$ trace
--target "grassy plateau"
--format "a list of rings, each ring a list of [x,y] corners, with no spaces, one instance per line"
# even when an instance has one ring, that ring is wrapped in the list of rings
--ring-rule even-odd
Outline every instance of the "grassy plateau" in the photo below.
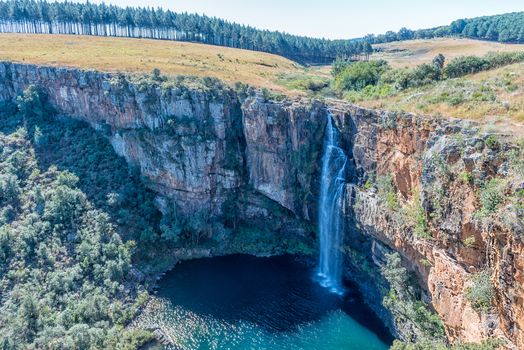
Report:
[[[155,68],[159,68],[163,74],[169,75],[208,76],[215,77],[230,83],[241,82],[255,86],[282,91],[288,89],[279,82],[283,76],[293,76],[306,74],[307,69],[292,61],[277,55],[245,50],[193,43],[144,39],[99,37],[92,36],[11,34],[0,34],[0,60],[47,65],[76,67],[84,69],[91,69],[108,72],[121,71],[137,73],[149,73]]]

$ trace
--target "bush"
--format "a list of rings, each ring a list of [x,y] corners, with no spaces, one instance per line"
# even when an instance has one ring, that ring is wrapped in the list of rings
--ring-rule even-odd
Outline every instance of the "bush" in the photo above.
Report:
[[[504,191],[505,183],[502,179],[498,178],[494,178],[489,181],[482,186],[480,190],[479,196],[481,208],[477,214],[481,217],[485,217],[490,215],[497,211],[499,205],[503,203],[505,199]]]
[[[413,232],[416,236],[421,238],[428,239],[432,237],[430,232],[429,227],[427,216],[425,211],[421,204],[420,192],[416,189],[413,193],[411,200],[403,209],[402,213],[408,224],[410,226],[413,228]]]
[[[492,307],[493,300],[495,297],[495,290],[493,284],[491,280],[491,270],[485,270],[480,272],[473,275],[470,280],[471,285],[467,288],[466,293],[466,297],[471,304],[474,309],[478,312],[485,312],[489,311]]]
[[[378,194],[382,200],[386,202],[388,208],[392,210],[397,210],[399,207],[397,196],[397,192],[393,184],[393,178],[391,174],[380,176],[377,179]]]
[[[410,73],[409,78],[408,87],[417,87],[433,83],[434,82],[440,80],[442,71],[436,66],[432,64],[421,64],[414,68]]]
[[[524,177],[524,138],[523,140],[519,140],[517,143],[517,147],[509,152],[508,157],[510,164],[511,169],[520,176]]]
[[[484,58],[475,56],[465,56],[461,57],[458,57],[450,61],[443,71],[445,77],[450,78],[455,78],[463,76],[469,74],[475,73],[486,70],[490,68],[490,64],[488,60]]]
[[[476,240],[474,236],[470,236],[465,239],[464,239],[463,243],[466,248],[474,248],[476,244]]]
[[[356,90],[358,91],[363,89],[369,85],[376,85],[379,81],[382,74],[390,68],[387,62],[383,60],[378,60],[376,61],[362,61],[349,64],[341,69],[335,77],[334,82],[335,89],[339,91],[348,90]]]
[[[443,341],[445,337],[444,327],[440,319],[425,303],[420,300],[420,290],[413,286],[412,275],[409,274],[406,268],[402,266],[400,255],[397,253],[385,254],[386,259],[386,263],[382,270],[382,274],[389,283],[390,289],[388,293],[383,300],[383,305],[389,309],[394,314],[400,314],[403,319],[407,318],[421,331],[425,338],[437,341]]]
[[[489,135],[484,142],[487,147],[492,150],[496,150],[500,147],[500,143],[496,135]]]

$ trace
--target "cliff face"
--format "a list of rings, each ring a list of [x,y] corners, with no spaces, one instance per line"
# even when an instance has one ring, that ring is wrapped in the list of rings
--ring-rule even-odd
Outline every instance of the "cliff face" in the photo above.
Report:
[[[315,245],[319,168],[326,117],[331,114],[343,136],[343,146],[350,159],[345,206],[346,224],[346,246],[348,273],[362,274],[359,283],[363,289],[380,296],[379,288],[387,285],[379,275],[375,280],[358,266],[362,262],[370,263],[377,272],[384,266],[387,252],[399,251],[405,264],[415,272],[424,297],[443,320],[450,341],[477,341],[494,336],[507,337],[509,346],[524,347],[523,256],[523,224],[515,205],[519,188],[523,188],[522,178],[512,172],[509,156],[512,146],[502,144],[483,134],[472,123],[368,110],[335,101],[322,102],[305,100],[271,102],[256,94],[242,99],[227,86],[208,90],[134,84],[110,75],[75,70],[0,63],[0,104],[10,102],[30,84],[41,86],[47,92],[51,104],[60,114],[84,120],[108,137],[117,153],[139,168],[146,184],[158,193],[157,204],[164,215],[190,217],[197,213],[245,235],[239,226],[262,231],[286,251],[296,251],[290,239]],[[494,306],[480,310],[467,295],[475,286],[474,277],[486,270],[490,273]],[[416,324],[398,310],[386,311],[377,302],[375,310],[391,321],[400,337],[410,340],[421,336]],[[485,215],[477,215],[486,204],[479,195],[493,177],[505,181],[495,208]],[[242,246],[228,251],[244,251]],[[262,253],[246,248],[245,252]]]

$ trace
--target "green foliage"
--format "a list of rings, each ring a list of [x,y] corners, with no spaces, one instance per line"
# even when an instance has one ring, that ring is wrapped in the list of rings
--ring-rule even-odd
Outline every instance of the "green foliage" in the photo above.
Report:
[[[506,185],[505,181],[499,178],[494,178],[485,183],[480,189],[479,194],[479,198],[481,207],[477,215],[481,217],[485,217],[490,215],[496,212],[499,206],[504,202],[505,198],[504,190]]]
[[[387,62],[383,60],[376,60],[374,61],[361,61],[348,64],[335,76],[334,83],[335,88],[340,91],[347,90],[356,90],[358,91],[363,89],[369,85],[377,85],[382,74],[390,68]]]
[[[334,76],[334,87],[346,99],[354,103],[362,101],[385,98],[393,96],[403,90],[418,88],[440,81],[444,81],[433,94],[421,94],[416,98],[425,100],[419,105],[422,110],[427,104],[436,104],[445,103],[451,106],[456,106],[469,103],[474,104],[478,102],[496,102],[497,97],[495,91],[496,87],[483,83],[477,83],[457,78],[465,75],[524,61],[524,53],[518,52],[510,52],[506,53],[492,53],[482,57],[470,56],[455,58],[444,68],[445,58],[441,53],[435,57],[432,63],[425,63],[412,68],[402,68],[390,69],[387,65],[380,69],[370,69],[380,61],[349,63],[336,61],[331,69]],[[506,79],[505,87],[509,92],[518,89],[511,79]]]
[[[524,138],[523,140],[519,140],[517,143],[517,147],[513,149],[509,152],[508,157],[510,164],[511,169],[517,174],[522,177],[524,177]]]
[[[350,90],[344,94],[344,98],[349,101],[354,103],[365,100],[369,100],[387,97],[393,95],[396,91],[393,85],[385,84],[374,85],[369,85],[360,91]]]
[[[406,220],[409,226],[413,227],[413,233],[418,237],[425,239],[429,239],[432,237],[431,233],[429,229],[429,225],[427,216],[426,212],[422,206],[421,202],[420,193],[418,190],[415,190],[409,203],[403,207],[402,214]]]
[[[456,58],[449,62],[444,71],[445,76],[449,78],[455,78],[463,76],[469,74],[475,73],[489,69],[489,62],[485,59],[480,57],[474,56],[465,56]]]
[[[470,237],[465,238],[463,242],[464,246],[467,248],[474,248],[476,244],[476,240],[474,236],[468,236]]]
[[[399,314],[408,319],[421,331],[425,339],[430,339],[433,341],[442,341],[445,337],[444,327],[438,316],[428,308],[429,307],[420,300],[420,295],[413,286],[413,278],[408,272],[406,268],[402,266],[401,258],[398,253],[386,254],[386,264],[382,269],[382,273],[388,282],[390,287],[390,291],[384,298],[383,303],[394,315]]]
[[[436,81],[440,80],[442,74],[442,70],[438,66],[434,64],[422,64],[417,66],[410,71],[408,87],[416,87],[426,85]]]
[[[439,53],[438,55],[433,58],[432,63],[441,73],[445,65],[445,57],[444,55]]]
[[[305,74],[299,74],[281,75],[279,78],[279,83],[292,90],[297,90],[304,91],[308,92],[312,94],[316,94],[322,92],[324,95],[330,84],[330,79],[316,76],[312,76],[308,74],[304,73]]]
[[[495,296],[495,289],[493,283],[491,279],[491,270],[484,270],[473,275],[470,280],[471,285],[467,288],[466,293],[466,297],[469,301],[474,309],[478,312],[486,312],[491,310]]]
[[[459,180],[467,184],[473,184],[474,180],[474,178],[473,174],[467,171],[462,171],[458,176]]]
[[[459,19],[453,22],[448,26],[443,26],[427,29],[422,29],[414,31],[404,28],[400,29],[397,33],[390,31],[384,34],[378,35],[369,35],[364,38],[371,44],[390,42],[399,40],[428,39],[440,37],[455,36],[484,40],[513,43],[516,42],[524,42],[524,33],[521,29],[524,22],[524,12],[515,12],[500,15],[488,16],[464,19]]]
[[[393,178],[391,174],[380,176],[377,178],[377,182],[378,194],[382,200],[386,202],[388,209],[395,210],[399,209],[399,204],[397,196],[397,192],[393,184]]]
[[[444,75],[448,78],[455,78],[483,71],[500,67],[507,65],[524,61],[524,53],[520,52],[508,52],[504,53],[492,53],[488,54],[483,57],[471,56],[466,56],[458,57],[450,61],[443,71]]]
[[[153,195],[143,188],[136,173],[130,172],[124,160],[116,156],[109,143],[86,124],[73,120],[57,122],[47,106],[45,96],[39,88],[29,87],[18,100],[18,116],[6,117],[6,123],[0,123],[0,273],[0,346],[9,349],[136,349],[151,340],[151,332],[126,330],[124,326],[130,321],[147,294],[139,293],[142,288],[130,276],[134,243],[144,228],[152,229],[155,241],[159,235],[154,231],[158,224],[158,215],[153,205]],[[11,120],[26,125],[13,132]],[[147,254],[148,246],[143,244],[137,259]]]
[[[485,140],[484,142],[487,147],[492,150],[496,150],[500,147],[500,143],[496,135],[489,135]]]
[[[54,348],[58,344],[74,349],[105,348],[135,349],[151,338],[148,332],[137,333],[124,330],[123,326],[136,311],[133,301],[138,290],[136,285],[126,279],[131,268],[131,244],[124,243],[111,222],[110,216],[94,207],[85,194],[78,188],[79,178],[70,172],[60,171],[55,167],[44,169],[38,168],[33,147],[28,138],[22,140],[17,134],[5,135],[0,133],[0,178],[9,180],[2,182],[2,199],[12,201],[15,191],[21,203],[15,207],[11,220],[0,227],[0,294],[4,296],[0,301],[0,343],[9,349]],[[15,176],[29,171],[32,176]],[[19,161],[12,162],[14,154]]]
[[[47,103],[47,96],[41,88],[34,85],[30,85],[24,92],[21,96],[19,96],[16,100],[17,107],[20,114],[24,119],[33,118],[43,118],[47,116],[51,111]]]

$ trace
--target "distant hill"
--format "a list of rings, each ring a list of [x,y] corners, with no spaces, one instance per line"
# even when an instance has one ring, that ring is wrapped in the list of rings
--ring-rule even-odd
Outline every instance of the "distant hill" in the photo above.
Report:
[[[524,43],[524,12],[517,12],[498,15],[478,17],[467,19],[459,19],[446,26],[442,26],[428,29],[414,30],[403,28],[396,32],[390,31],[384,34],[378,35],[368,35],[364,39],[373,44],[385,43],[389,42],[416,39],[429,39],[433,38],[455,36],[473,39],[493,41],[505,43]]]

